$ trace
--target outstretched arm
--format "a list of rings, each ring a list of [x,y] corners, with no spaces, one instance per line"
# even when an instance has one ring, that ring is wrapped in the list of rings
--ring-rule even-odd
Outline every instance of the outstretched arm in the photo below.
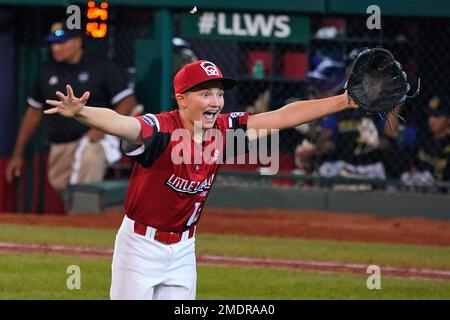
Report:
[[[80,122],[85,125],[90,127],[118,137],[136,144],[142,144],[141,129],[139,121],[135,118],[121,115],[110,109],[85,106],[90,94],[91,93],[85,92],[80,99],[74,96],[73,91],[70,85],[66,85],[67,95],[62,94],[59,90],[56,94],[59,100],[46,100],[46,104],[53,106],[54,108],[44,111],[45,114],[52,114],[57,113],[65,117],[72,118]]]
[[[357,106],[354,102],[349,99],[346,93],[328,98],[304,101],[299,101],[288,104],[279,109],[272,111],[248,116],[247,129],[253,129],[257,132],[260,129],[278,129],[278,130],[295,127],[301,124],[312,121],[317,119],[346,109],[347,108],[356,108]],[[252,139],[256,138],[251,130],[249,138]]]

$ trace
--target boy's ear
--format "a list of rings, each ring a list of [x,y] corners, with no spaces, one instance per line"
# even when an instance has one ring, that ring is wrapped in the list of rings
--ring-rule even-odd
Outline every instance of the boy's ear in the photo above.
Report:
[[[185,102],[184,95],[182,94],[176,94],[175,96],[177,103],[180,108],[185,108],[186,103]]]

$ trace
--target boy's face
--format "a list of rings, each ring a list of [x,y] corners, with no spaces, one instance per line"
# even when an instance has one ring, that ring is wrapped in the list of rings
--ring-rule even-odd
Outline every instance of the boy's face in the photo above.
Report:
[[[212,81],[198,86],[182,94],[177,94],[176,96],[178,104],[181,110],[186,113],[189,120],[193,123],[200,120],[202,124],[202,129],[208,129],[212,128],[224,105],[224,91],[223,86],[220,81]]]

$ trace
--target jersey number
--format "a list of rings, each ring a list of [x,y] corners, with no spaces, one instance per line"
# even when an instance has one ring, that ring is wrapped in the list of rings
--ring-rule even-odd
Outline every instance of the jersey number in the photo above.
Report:
[[[194,223],[197,221],[199,214],[201,210],[201,202],[196,202],[194,205],[194,211],[189,219],[187,223],[187,227],[189,227]]]

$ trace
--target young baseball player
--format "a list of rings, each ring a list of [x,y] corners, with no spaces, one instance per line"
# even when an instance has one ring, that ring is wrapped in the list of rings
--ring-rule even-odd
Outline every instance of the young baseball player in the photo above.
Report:
[[[195,299],[196,285],[195,228],[219,167],[217,150],[223,150],[227,130],[241,129],[248,132],[248,140],[256,139],[265,130],[290,128],[315,119],[350,108],[356,108],[356,104],[349,99],[347,93],[324,99],[295,102],[274,111],[252,115],[245,113],[220,114],[224,104],[224,91],[236,85],[236,79],[224,77],[218,67],[212,62],[202,60],[186,65],[175,75],[173,84],[179,110],[157,114],[148,114],[135,118],[121,115],[110,109],[85,106],[90,94],[86,92],[78,99],[69,85],[66,86],[67,94],[56,92],[58,99],[45,101],[54,108],[47,110],[46,114],[58,113],[63,116],[75,119],[88,126],[122,138],[122,148],[126,154],[136,160],[130,180],[126,198],[123,222],[116,237],[112,266],[111,299]],[[194,156],[206,152],[206,159],[201,163],[192,160]],[[224,139],[217,139],[217,133],[221,133]],[[213,140],[209,132],[215,132]]]

